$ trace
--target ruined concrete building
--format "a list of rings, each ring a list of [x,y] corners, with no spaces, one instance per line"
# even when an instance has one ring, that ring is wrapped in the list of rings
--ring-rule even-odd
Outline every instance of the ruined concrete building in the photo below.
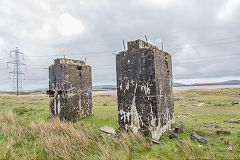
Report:
[[[92,108],[92,88],[91,67],[83,62],[83,61],[67,59],[63,58],[64,59],[55,59],[54,64],[49,67],[49,89],[48,93],[50,97],[50,112],[51,116],[59,116],[63,120],[71,120],[74,118],[81,118],[85,116],[89,115],[93,113]]]
[[[158,49],[157,47],[140,40],[128,42],[128,50],[120,52],[116,57],[117,83],[118,107],[118,115],[119,129],[127,131],[140,132],[147,136],[151,137],[155,140],[159,140],[160,136],[167,130],[171,128],[171,124],[175,122],[174,115],[174,108],[172,86],[172,66],[171,57],[168,53]]]

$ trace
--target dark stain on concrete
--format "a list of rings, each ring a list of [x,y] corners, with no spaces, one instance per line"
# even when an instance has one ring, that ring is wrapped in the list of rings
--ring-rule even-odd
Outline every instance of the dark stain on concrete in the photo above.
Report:
[[[171,55],[146,42],[137,39],[136,41],[128,42],[128,50],[120,52],[116,57],[117,84],[118,106],[118,115],[119,129],[121,130],[137,132],[142,132],[144,135],[149,136],[156,140],[158,140],[165,131],[171,128],[171,124],[175,122],[174,113],[174,107],[172,87],[172,66]]]
[[[80,118],[84,117],[93,113],[92,108],[92,84],[91,67],[85,64],[85,62],[76,60],[68,59],[62,58],[64,59],[55,59],[54,64],[49,67],[49,89],[48,93],[50,98],[50,112],[51,116],[59,116],[61,120],[71,120],[74,118]]]

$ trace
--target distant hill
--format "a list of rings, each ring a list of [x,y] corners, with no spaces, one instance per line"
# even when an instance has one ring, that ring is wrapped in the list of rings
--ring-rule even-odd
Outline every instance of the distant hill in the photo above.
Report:
[[[94,86],[93,87],[93,88],[102,89],[109,89],[116,88],[116,85],[96,85]]]
[[[191,86],[204,85],[219,85],[224,84],[222,85],[226,84],[230,84],[228,85],[233,84],[240,84],[240,80],[231,80],[222,82],[210,83],[198,83],[190,84]]]
[[[240,83],[240,80],[231,80],[222,82],[220,83]]]
[[[183,83],[173,82],[173,86],[185,85]]]

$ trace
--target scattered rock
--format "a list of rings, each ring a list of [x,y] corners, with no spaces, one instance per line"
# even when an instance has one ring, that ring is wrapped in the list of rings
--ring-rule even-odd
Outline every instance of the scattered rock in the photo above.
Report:
[[[209,148],[204,148],[203,150],[205,151],[209,151]]]
[[[214,146],[214,143],[211,143],[210,146]]]
[[[236,101],[234,101],[230,103],[232,104],[230,105],[235,105],[240,103]]]
[[[233,150],[233,144],[232,140],[226,140],[226,142],[225,140],[226,150],[230,151]]]
[[[215,128],[224,128],[222,126],[216,125]]]
[[[235,94],[237,95],[228,95],[231,97],[240,97],[240,94]]]
[[[156,145],[161,145],[162,146],[166,144],[165,142],[155,141],[157,140],[152,139],[152,141],[151,145],[158,144]]]
[[[240,121],[236,120],[226,120],[223,122],[232,123],[240,123]]]
[[[104,132],[108,134],[116,134],[115,129],[111,127],[107,126],[104,126],[100,128],[100,131]]]
[[[170,139],[177,138],[179,138],[174,134],[170,134],[169,137]]]
[[[171,133],[173,132],[173,129],[169,129],[168,132]]]
[[[226,131],[220,130],[222,131],[216,131],[216,134],[222,134],[227,135],[225,134],[230,134],[230,131]]]
[[[174,101],[179,101],[182,100],[178,97],[174,97]]]
[[[148,145],[165,145],[167,143],[163,142],[157,141],[153,139],[152,140],[151,144]]]
[[[179,115],[175,118],[181,118],[181,115]]]
[[[202,100],[192,99],[187,99],[183,101],[190,102],[206,102]]]
[[[202,123],[201,126],[203,126],[207,128],[211,127],[215,127],[215,128],[219,127],[220,126],[216,124],[218,123],[207,122],[209,123]],[[217,126],[218,127],[216,127],[216,126]]]
[[[195,115],[192,115],[192,117],[195,117]]]
[[[181,145],[183,145],[185,143],[181,140],[180,140],[177,142]]]
[[[222,141],[226,139],[223,137],[220,138],[221,142]]]
[[[197,106],[201,107],[202,106],[206,106],[208,104],[203,103],[199,103]]]
[[[184,114],[176,116],[176,118],[182,118],[182,117],[190,119],[189,118],[187,113]]]
[[[183,129],[184,125],[182,124],[180,125],[176,125],[175,128],[175,132],[178,133],[183,133]]]
[[[204,137],[202,137],[196,134],[197,133],[192,133],[190,138],[193,140],[197,140],[199,142],[206,144],[207,143],[207,139]]]
[[[152,140],[152,144],[160,144],[160,142],[153,139]]]
[[[198,147],[203,147],[203,145],[198,145]]]

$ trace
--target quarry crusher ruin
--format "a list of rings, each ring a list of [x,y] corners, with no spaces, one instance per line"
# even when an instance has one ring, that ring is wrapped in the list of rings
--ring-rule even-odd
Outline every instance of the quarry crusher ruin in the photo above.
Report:
[[[54,64],[49,67],[49,89],[48,93],[50,98],[50,114],[53,118],[53,116],[59,116],[61,120],[71,120],[75,118],[81,118],[93,114],[92,105],[92,83],[91,66],[87,65],[83,61],[61,58],[63,59],[55,59]]]
[[[175,122],[174,113],[174,107],[172,85],[172,62],[170,54],[161,50],[154,46],[141,40],[128,42],[128,50],[120,52],[116,57],[117,86],[118,106],[118,117],[119,129],[122,131],[131,131],[135,133],[140,132],[146,136],[150,136],[153,140],[159,140],[160,136],[166,131],[171,128],[171,124]]]

